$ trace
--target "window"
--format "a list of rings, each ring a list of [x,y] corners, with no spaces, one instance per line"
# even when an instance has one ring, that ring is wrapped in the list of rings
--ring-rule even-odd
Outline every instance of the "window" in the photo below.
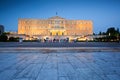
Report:
[[[63,31],[62,34],[63,35],[64,35]]]
[[[58,35],[58,33],[55,34]]]
[[[50,32],[50,36],[52,36],[52,32]]]

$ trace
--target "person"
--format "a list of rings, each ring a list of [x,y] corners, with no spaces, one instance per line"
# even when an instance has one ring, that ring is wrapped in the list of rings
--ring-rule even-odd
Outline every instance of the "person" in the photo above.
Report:
[[[44,42],[46,42],[46,39],[44,39]]]
[[[53,39],[53,42],[55,42],[55,39]]]

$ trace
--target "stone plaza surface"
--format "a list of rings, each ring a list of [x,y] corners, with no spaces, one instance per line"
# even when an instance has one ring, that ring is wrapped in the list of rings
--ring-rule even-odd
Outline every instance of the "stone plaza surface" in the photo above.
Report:
[[[120,52],[118,51],[107,51],[99,52],[101,51],[96,52],[92,51],[83,51],[72,49],[73,50],[67,49],[61,49],[57,48],[53,49],[47,48],[49,49],[38,49],[40,48],[33,49],[27,48],[29,49],[24,49],[18,48],[10,49],[4,48],[6,49],[0,49],[0,80],[120,80]]]

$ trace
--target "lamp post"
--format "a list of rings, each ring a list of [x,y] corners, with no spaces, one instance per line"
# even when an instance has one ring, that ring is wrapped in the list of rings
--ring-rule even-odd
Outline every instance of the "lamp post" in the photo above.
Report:
[[[117,34],[117,40],[119,44],[119,34]]]
[[[109,37],[111,35],[109,32]]]

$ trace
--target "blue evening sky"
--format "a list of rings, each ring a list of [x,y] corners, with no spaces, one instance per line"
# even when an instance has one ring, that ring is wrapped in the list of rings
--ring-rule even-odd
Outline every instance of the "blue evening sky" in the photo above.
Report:
[[[81,20],[92,20],[93,22],[94,31],[95,33],[99,33],[99,31],[107,31],[105,30],[109,27],[115,27],[120,29],[120,0],[0,0],[0,24],[4,25],[5,29],[5,31],[17,31],[18,23],[18,19],[21,18],[29,18],[46,19],[53,16],[56,16],[56,11],[58,14],[58,16],[68,19]]]

